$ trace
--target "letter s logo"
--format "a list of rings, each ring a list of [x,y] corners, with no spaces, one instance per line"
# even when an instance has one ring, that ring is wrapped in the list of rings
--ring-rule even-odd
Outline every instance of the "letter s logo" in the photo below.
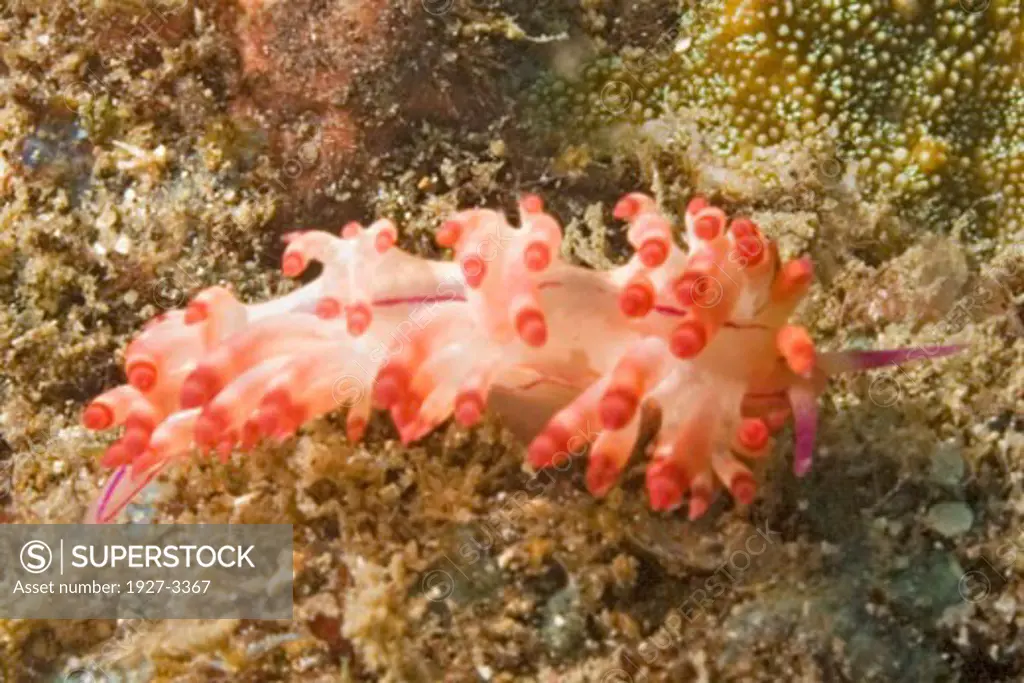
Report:
[[[20,555],[20,560],[23,567],[27,572],[34,574],[39,574],[47,570],[50,566],[52,562],[52,553],[48,545],[42,541],[32,540],[23,545]]]

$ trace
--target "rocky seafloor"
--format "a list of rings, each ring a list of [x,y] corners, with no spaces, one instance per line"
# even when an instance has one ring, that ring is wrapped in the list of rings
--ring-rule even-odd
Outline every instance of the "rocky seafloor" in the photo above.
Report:
[[[966,344],[967,351],[951,359],[843,378],[826,393],[815,469],[805,480],[792,478],[784,438],[754,506],[738,510],[723,500],[699,523],[649,511],[636,476],[599,502],[586,493],[580,472],[531,474],[523,466],[523,448],[495,420],[469,432],[448,426],[408,449],[380,417],[359,446],[346,442],[342,422],[332,415],[304,428],[296,439],[221,463],[204,458],[174,470],[128,511],[133,521],[295,524],[295,618],[291,621],[0,621],[0,681],[882,681],[1021,681],[1024,676],[1024,99],[1022,8],[1014,1],[737,2],[265,0],[0,0],[0,522],[77,522],[107,475],[97,462],[106,440],[77,426],[83,403],[120,380],[119,353],[145,320],[215,283],[230,283],[249,301],[292,288],[278,273],[282,234],[297,227],[329,227],[386,214],[399,224],[401,246],[436,258],[431,235],[448,210],[483,203],[511,208],[521,191],[538,192],[566,225],[566,257],[597,268],[623,261],[626,241],[609,214],[618,195],[643,188],[678,210],[695,191],[752,216],[791,254],[810,253],[819,278],[798,316],[825,348]]]

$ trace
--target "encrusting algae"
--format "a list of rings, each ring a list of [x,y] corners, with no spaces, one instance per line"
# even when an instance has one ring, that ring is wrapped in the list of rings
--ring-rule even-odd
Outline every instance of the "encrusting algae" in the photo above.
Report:
[[[649,45],[625,47],[584,66],[577,76],[540,88],[531,101],[543,120],[572,121],[594,134],[651,122],[681,111],[697,118],[710,147],[719,156],[750,160],[761,149],[787,142],[835,153],[834,168],[825,172],[849,178],[868,196],[899,203],[901,209],[920,215],[929,225],[946,227],[958,214],[974,209],[982,234],[991,234],[1003,226],[1020,230],[1024,215],[1024,24],[1017,0],[868,0],[852,2],[841,0],[728,0],[693,6]]]

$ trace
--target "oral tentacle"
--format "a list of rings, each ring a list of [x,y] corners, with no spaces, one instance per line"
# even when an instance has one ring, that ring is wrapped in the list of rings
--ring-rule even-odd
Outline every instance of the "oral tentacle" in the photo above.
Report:
[[[818,424],[817,398],[812,386],[806,383],[799,383],[790,388],[788,393],[795,424],[795,442],[793,466],[794,473],[798,476],[805,476],[810,469],[812,462]]]
[[[925,345],[925,346],[884,350],[852,350],[820,354],[820,365],[825,374],[831,376],[845,372],[862,371],[898,365],[909,362],[942,358],[961,352],[967,347],[963,345]]]

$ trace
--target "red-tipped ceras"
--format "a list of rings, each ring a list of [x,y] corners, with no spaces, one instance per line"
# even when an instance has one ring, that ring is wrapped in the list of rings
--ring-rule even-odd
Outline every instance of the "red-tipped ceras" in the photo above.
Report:
[[[127,383],[98,397],[86,409],[82,421],[94,431],[123,426],[123,436],[106,450],[102,463],[115,469],[90,514],[90,521],[108,522],[163,468],[198,447],[227,457],[266,438],[287,439],[305,422],[346,404],[348,438],[359,440],[374,407],[389,410],[403,443],[414,442],[451,417],[466,427],[478,422],[488,404],[517,406],[506,414],[509,423],[530,438],[528,460],[534,468],[547,467],[590,444],[585,484],[599,497],[615,486],[647,424],[659,423],[649,449],[646,483],[652,508],[670,511],[687,499],[690,518],[702,516],[720,484],[745,505],[755,499],[756,481],[745,463],[768,455],[773,435],[791,415],[795,421],[795,472],[803,475],[810,466],[816,427],[816,397],[830,374],[952,354],[954,346],[867,352],[818,353],[806,330],[787,321],[813,280],[808,258],[780,262],[777,249],[749,218],[733,218],[696,197],[685,211],[685,251],[673,243],[673,226],[648,195],[633,193],[618,201],[613,214],[628,223],[627,236],[636,253],[624,266],[601,272],[571,265],[560,259],[562,229],[535,195],[521,199],[518,229],[500,213],[482,208],[458,212],[438,228],[437,241],[454,252],[453,262],[424,261],[395,247],[397,228],[384,218],[366,227],[349,223],[338,236],[318,231],[291,234],[283,259],[284,274],[297,277],[315,260],[324,266],[320,277],[285,297],[247,306],[221,286],[204,290],[184,309],[157,316],[125,351]]]

